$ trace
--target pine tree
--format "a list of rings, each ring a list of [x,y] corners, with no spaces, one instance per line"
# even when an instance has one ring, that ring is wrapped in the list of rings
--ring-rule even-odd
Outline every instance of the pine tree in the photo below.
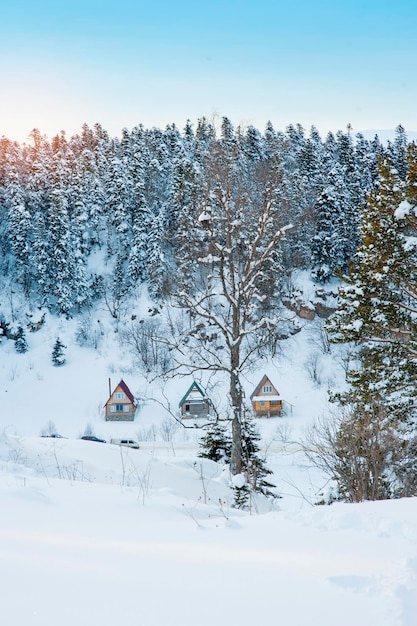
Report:
[[[324,173],[322,165],[324,148],[320,136],[316,128],[312,126],[310,136],[304,143],[298,155],[298,160],[300,172],[303,175],[308,177],[312,185],[316,187],[319,184],[323,182]]]
[[[303,127],[299,124],[295,125],[291,124],[286,127],[286,134],[291,139],[292,148],[297,156],[303,148],[305,140],[305,131]]]
[[[9,172],[6,190],[6,200],[8,207],[8,232],[10,247],[14,256],[16,267],[16,279],[23,287],[25,295],[29,296],[32,277],[32,270],[30,262],[31,240],[31,216],[25,205],[24,193],[19,178],[18,172],[14,169]]]
[[[136,185],[136,204],[133,212],[132,241],[132,245],[129,253],[128,262],[128,267],[127,272],[134,286],[139,281],[143,282],[147,276],[147,253],[149,233],[151,222],[151,216],[147,206],[143,190],[143,186],[139,181]]]
[[[417,327],[414,317],[417,306],[417,271],[415,246],[407,246],[411,222],[407,223],[405,212],[412,206],[404,197],[404,190],[398,177],[389,160],[381,158],[379,166],[379,179],[378,188],[370,194],[366,209],[363,213],[361,227],[362,243],[350,268],[347,286],[340,290],[342,305],[328,326],[334,341],[360,342],[366,352],[365,369],[352,374],[357,381],[371,387],[383,387],[385,395],[393,395],[400,388],[414,394],[414,377],[417,373],[417,361],[413,357],[414,343],[417,339]]]
[[[208,235],[194,231],[199,216],[198,208],[201,204],[201,200],[205,192],[205,188],[201,171],[197,163],[183,159],[175,164],[172,192],[172,200],[173,212],[176,216],[176,227],[171,238],[176,264],[176,283],[186,288],[191,283],[191,277],[197,268],[199,253],[201,246],[201,238]],[[192,231],[193,236],[189,236]]]
[[[362,206],[368,194],[373,187],[377,177],[378,159],[378,153],[375,152],[370,142],[366,140],[362,134],[358,133],[356,136],[355,153],[355,158],[356,178],[361,189],[364,195],[361,199],[360,206]]]
[[[17,353],[22,354],[27,352],[28,350],[28,346],[24,329],[22,326],[19,326],[16,333],[15,344],[15,349]]]
[[[247,509],[251,494],[251,491],[242,474],[241,474],[234,477],[232,482],[233,486],[233,491],[234,497],[233,506],[238,509]]]
[[[78,246],[71,229],[68,213],[66,196],[64,188],[57,186],[51,194],[49,212],[49,248],[48,279],[52,287],[49,297],[55,300],[57,309],[59,313],[69,317],[73,308],[77,304],[81,305],[87,299],[87,281],[83,270],[82,257],[78,253]]]
[[[147,272],[149,293],[153,299],[157,300],[162,297],[165,290],[165,286],[168,279],[167,273],[166,258],[163,247],[164,226],[163,215],[160,213],[154,217],[150,227],[147,252],[148,261]]]
[[[393,143],[389,142],[387,152],[398,175],[401,180],[404,181],[407,174],[407,148],[408,142],[406,132],[402,125],[398,125],[395,130],[395,138]]]
[[[343,178],[343,172],[340,165],[335,164],[329,175],[327,183],[317,200],[314,209],[316,216],[316,231],[312,241],[311,262],[313,276],[319,281],[324,283],[334,275],[335,269],[346,270],[349,261],[354,251],[356,241],[352,241],[356,227],[356,219],[347,188]]]
[[[216,462],[222,461],[226,463],[230,462],[231,450],[231,437],[226,424],[217,420],[209,425],[204,435],[200,441],[200,448],[199,457],[207,458]]]
[[[66,346],[62,342],[58,336],[54,345],[52,353],[52,362],[54,366],[61,366],[66,363],[65,352]]]
[[[229,155],[229,158],[237,158],[239,153],[238,140],[236,132],[234,127],[230,119],[223,116],[221,126],[221,137],[219,142],[225,154]]]
[[[265,461],[259,456],[260,448],[258,443],[261,439],[260,434],[255,425],[253,417],[247,414],[242,425],[242,454],[244,461],[244,471],[247,477],[247,483],[254,492],[260,493],[266,496],[277,497],[277,495],[273,490],[276,486],[267,479],[273,472],[266,466]]]
[[[40,297],[40,302],[41,306],[45,306],[49,304],[49,295],[52,291],[52,283],[53,277],[49,274],[50,258],[50,251],[49,247],[47,225],[44,215],[39,211],[35,216],[33,229],[34,237],[32,252],[32,262],[34,269],[34,274],[38,287],[38,294]]]
[[[188,157],[190,158],[193,156],[195,136],[191,122],[188,118],[184,130],[184,144]]]
[[[124,254],[123,252],[117,254],[115,260],[112,279],[111,278],[110,292],[109,296],[105,296],[111,298],[111,312],[114,318],[118,318],[121,304],[128,294],[128,283],[126,279],[126,272]]]
[[[104,228],[104,200],[103,185],[100,179],[94,155],[90,150],[81,147],[81,153],[74,158],[73,168],[74,168],[69,190],[72,206],[71,219],[73,232],[78,240],[81,254],[86,258],[94,246],[101,244],[101,232]]]
[[[253,418],[247,413],[242,423],[242,454],[243,460],[242,469],[240,475],[232,477],[232,486],[234,497],[234,508],[247,508],[252,495],[257,493],[272,498],[278,497],[274,490],[275,485],[268,481],[267,477],[272,474],[271,470],[267,468],[265,462],[259,455],[260,449],[258,443],[261,438],[259,433],[255,426]]]
[[[417,377],[417,321],[417,251],[413,234],[416,230],[415,215],[416,210],[414,180],[417,168],[417,150],[409,150],[409,172],[405,186],[401,184],[397,173],[388,158],[380,158],[378,187],[369,195],[367,207],[363,212],[361,227],[362,242],[346,279],[347,285],[340,289],[341,307],[330,320],[327,327],[333,342],[350,342],[357,347],[357,359],[347,373],[348,391],[338,396],[340,402],[350,407],[352,416],[344,426],[351,429],[350,422],[360,417],[391,446],[386,452],[384,459],[384,473],[391,471],[397,480],[391,483],[387,497],[400,494],[414,495],[416,486],[412,476],[417,460],[416,450],[411,443],[417,439],[413,416],[417,390],[415,384]],[[355,431],[359,437],[364,436],[363,449],[368,463],[372,450],[364,444],[370,439],[365,431]]]
[[[249,126],[244,137],[242,138],[241,147],[243,153],[249,161],[258,162],[263,161],[265,157],[264,140],[262,136],[258,130],[252,126]]]

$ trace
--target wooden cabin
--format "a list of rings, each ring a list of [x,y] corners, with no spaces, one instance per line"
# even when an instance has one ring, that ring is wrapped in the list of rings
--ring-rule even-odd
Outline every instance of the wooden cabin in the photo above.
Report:
[[[105,417],[106,421],[133,421],[136,410],[136,404],[133,395],[127,385],[122,379],[113,391],[111,393],[111,384],[109,379],[109,390],[110,396],[105,405]]]
[[[268,417],[280,415],[282,414],[283,402],[276,388],[265,374],[250,397],[252,402],[253,412],[256,417]]]
[[[182,418],[209,418],[211,414],[211,402],[197,382],[194,381],[189,388],[179,403]]]

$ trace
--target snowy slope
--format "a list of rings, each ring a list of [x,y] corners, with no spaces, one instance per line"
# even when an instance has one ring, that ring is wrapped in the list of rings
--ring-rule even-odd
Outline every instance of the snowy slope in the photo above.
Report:
[[[162,387],[147,382],[118,343],[118,335],[105,310],[96,311],[101,334],[97,350],[76,345],[77,320],[63,321],[49,315],[43,329],[27,335],[30,348],[26,354],[16,354],[11,340],[0,343],[0,497],[2,516],[0,528],[2,623],[12,626],[63,626],[124,623],[144,626],[239,623],[244,626],[258,622],[284,622],[294,626],[361,625],[414,626],[417,606],[417,499],[350,505],[314,506],[327,481],[303,459],[298,441],[314,418],[328,411],[327,391],[343,384],[343,370],[337,349],[328,354],[323,347],[319,322],[300,322],[303,330],[283,345],[282,354],[273,361],[260,362],[244,383],[247,396],[266,372],[291,408],[285,417],[258,421],[264,450],[281,498],[274,505],[256,500],[248,513],[231,509],[227,475],[220,466],[197,457],[198,428],[180,429],[166,408],[168,401],[174,413],[191,380],[174,381]],[[134,423],[105,423],[102,408],[108,396],[108,378],[114,387],[122,376],[142,403]],[[141,450],[126,450],[112,445],[78,440],[87,427],[103,438],[130,436],[141,441]],[[52,347],[58,335],[67,346],[67,364],[57,368],[51,364]],[[51,420],[65,439],[39,437]]]
[[[0,577],[2,593],[2,622],[9,625],[62,626],[123,623],[156,626],[163,624],[187,626],[237,623],[242,624],[286,622],[292,625],[343,626],[376,624],[384,626],[415,625],[417,572],[417,500],[409,500],[324,507],[303,507],[293,511],[280,510],[261,515],[233,511],[215,499],[226,490],[221,476],[211,474],[211,462],[205,463],[204,474],[211,478],[204,489],[197,472],[179,457],[150,460],[150,451],[133,451],[139,472],[150,462],[149,488],[139,481],[130,487],[122,486],[120,463],[108,444],[84,444],[90,448],[89,472],[94,465],[103,479],[103,454],[107,454],[106,469],[114,478],[118,472],[120,484],[41,478],[15,467],[0,473],[2,520],[0,527]],[[79,443],[67,442],[76,457],[81,455]],[[24,441],[24,445],[39,452],[39,443]]]

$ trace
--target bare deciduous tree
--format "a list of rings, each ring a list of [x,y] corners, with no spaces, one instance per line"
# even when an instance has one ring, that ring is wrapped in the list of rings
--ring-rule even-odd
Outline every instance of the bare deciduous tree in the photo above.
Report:
[[[406,472],[396,471],[403,467],[402,454],[406,442],[399,437],[382,403],[376,401],[369,406],[356,404],[344,407],[327,418],[321,418],[311,428],[304,444],[304,450],[308,458],[330,478],[336,481],[340,497],[349,502],[361,502],[365,500],[378,500],[393,497],[402,493],[404,484],[408,479]]]
[[[176,337],[171,374],[187,374],[202,370],[227,373],[229,381],[229,398],[231,407],[232,435],[231,472],[235,475],[241,473],[244,462],[242,455],[242,424],[244,409],[244,395],[241,383],[242,375],[275,337],[283,333],[277,329],[281,322],[288,324],[288,316],[279,305],[281,262],[280,245],[289,227],[281,222],[280,201],[276,190],[279,183],[279,169],[276,163],[258,165],[253,163],[236,165],[236,156],[232,149],[216,144],[210,154],[205,173],[206,193],[195,210],[195,221],[188,233],[183,233],[183,245],[180,249],[181,260],[187,268],[187,279],[175,293],[174,304],[188,312],[189,324]],[[190,281],[190,267],[196,268]]]
[[[169,369],[170,363],[170,356],[166,343],[161,341],[161,325],[159,320],[153,319],[133,320],[121,331],[121,340],[123,344],[128,346],[134,357],[145,373],[164,373]]]

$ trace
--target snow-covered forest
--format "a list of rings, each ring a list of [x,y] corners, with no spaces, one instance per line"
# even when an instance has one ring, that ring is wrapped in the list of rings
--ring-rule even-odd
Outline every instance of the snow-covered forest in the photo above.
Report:
[[[84,315],[77,340],[92,345],[99,330],[88,327],[88,314],[99,302],[104,303],[123,344],[134,353],[148,376],[165,377],[209,372],[223,373],[228,379],[229,410],[216,418],[232,420],[231,472],[238,476],[243,468],[242,435],[247,405],[241,377],[262,357],[275,358],[282,341],[300,330],[294,317],[294,275],[304,270],[316,285],[325,285],[336,277],[348,284],[340,289],[336,312],[322,331],[328,341],[356,347],[345,375],[351,390],[337,397],[338,402],[353,412],[353,423],[363,411],[373,414],[371,422],[389,420],[387,413],[397,416],[392,441],[411,441],[414,399],[416,282],[414,278],[416,150],[402,126],[397,127],[394,140],[383,147],[377,136],[370,142],[359,134],[352,138],[351,128],[321,138],[314,126],[308,135],[299,124],[277,132],[269,123],[263,134],[253,127],[235,129],[228,118],[223,118],[219,132],[203,117],[194,128],[189,121],[182,133],[173,124],[163,131],[139,126],[114,139],[100,126],[83,126],[81,134],[66,139],[64,131],[49,141],[34,129],[29,146],[1,139],[0,217],[2,296],[9,303],[0,310],[1,335],[15,342],[16,353],[27,352],[26,330],[39,330],[47,312],[67,320]],[[371,487],[375,497],[414,493],[412,449],[397,462],[395,487],[380,468],[383,485]],[[154,302],[154,314],[166,313],[157,320],[137,319],[133,306],[144,294]],[[38,322],[14,309],[16,297],[30,311],[44,311]],[[57,336],[52,357],[54,365],[62,365],[64,345]],[[368,499],[368,495],[352,495],[339,474],[339,488],[346,499]],[[321,317],[328,317],[335,309],[323,307]]]
[[[112,138],[98,125],[91,129],[85,125],[80,134],[67,139],[63,132],[48,142],[37,129],[32,132],[29,144],[20,145],[2,138],[0,144],[0,200],[2,209],[0,217],[0,265],[3,278],[15,287],[19,286],[34,304],[68,316],[90,307],[96,299],[105,296],[115,316],[123,299],[145,281],[151,296],[156,299],[171,291],[184,244],[194,245],[198,237],[198,217],[213,201],[212,173],[216,162],[231,160],[243,194],[248,192],[254,180],[265,189],[272,188],[279,225],[294,224],[283,245],[283,269],[310,268],[318,279],[323,281],[331,277],[335,268],[345,270],[358,245],[359,211],[377,178],[377,158],[385,153],[390,157],[401,178],[405,177],[407,136],[402,126],[397,128],[395,141],[383,147],[376,136],[372,142],[344,131],[321,138],[315,128],[308,133],[298,126],[289,126],[284,133],[268,126],[263,134],[253,127],[234,129],[230,121],[224,118],[219,132],[203,117],[194,128],[190,123],[181,133],[176,127],[125,130],[121,138]],[[99,252],[104,261],[100,266],[94,260]]]
[[[275,576],[279,582],[281,617],[294,624],[332,625],[338,610],[341,624],[377,622],[387,626],[411,626],[415,615],[415,497],[417,493],[417,441],[415,423],[417,360],[417,149],[399,125],[391,142],[367,139],[349,129],[322,138],[314,127],[308,132],[298,125],[281,130],[234,127],[226,117],[217,130],[206,118],[181,130],[137,127],[114,139],[99,124],[67,139],[63,131],[50,141],[35,129],[27,145],[0,139],[0,458],[1,496],[7,509],[0,543],[13,543],[0,574],[8,580],[6,614],[10,624],[30,623],[51,626],[68,595],[54,580],[62,560],[69,565],[64,584],[73,585],[82,600],[62,617],[62,624],[129,621],[134,610],[135,580],[140,581],[144,625],[228,623],[237,617],[242,624],[275,616],[264,595],[276,593]],[[128,379],[139,408],[133,423],[105,422],[103,412],[110,380]],[[285,409],[281,417],[252,419],[249,396],[266,371],[282,394]],[[211,423],[182,420],[177,405],[192,380],[198,380],[213,405]],[[80,440],[81,434],[138,439],[140,450]],[[31,602],[15,610],[18,576]],[[172,582],[178,566],[190,594]],[[200,615],[209,585],[212,590],[209,609]],[[225,566],[230,575],[230,593],[219,573]],[[235,601],[243,587],[249,598],[236,608]],[[299,591],[308,589],[308,602],[298,606]],[[104,580],[111,563],[121,575]],[[35,570],[45,558],[42,574],[34,586]],[[119,612],[108,601],[114,595]],[[149,569],[139,568],[135,557]]]

